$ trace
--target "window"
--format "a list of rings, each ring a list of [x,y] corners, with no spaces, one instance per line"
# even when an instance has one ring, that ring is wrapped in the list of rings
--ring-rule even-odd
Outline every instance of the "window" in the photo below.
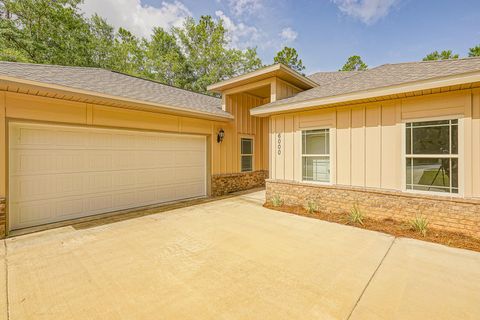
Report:
[[[247,138],[241,138],[241,170],[242,172],[246,172],[253,171],[253,139]]]
[[[304,182],[305,181],[330,182],[330,152],[329,129],[321,129],[317,130],[302,131],[302,174]]]
[[[458,120],[445,120],[441,121],[413,122],[406,124],[406,186],[407,190],[414,190],[449,193],[459,193],[458,180]]]

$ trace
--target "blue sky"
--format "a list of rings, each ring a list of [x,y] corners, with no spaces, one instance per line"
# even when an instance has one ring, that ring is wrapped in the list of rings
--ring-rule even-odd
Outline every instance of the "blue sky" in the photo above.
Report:
[[[219,19],[223,19],[231,37],[233,46],[240,48],[255,46],[265,64],[271,63],[274,55],[284,44],[297,49],[307,69],[307,73],[338,70],[350,55],[359,54],[370,67],[386,63],[421,60],[426,54],[436,50],[450,49],[462,56],[466,56],[469,48],[480,43],[480,1],[476,0],[299,0],[295,1],[281,0],[104,0],[85,0],[84,9],[87,15],[96,12],[105,17],[113,25],[126,27],[139,35],[148,37],[152,26],[158,25],[165,28],[175,25],[179,25],[186,15],[198,18],[202,15],[211,15]]]

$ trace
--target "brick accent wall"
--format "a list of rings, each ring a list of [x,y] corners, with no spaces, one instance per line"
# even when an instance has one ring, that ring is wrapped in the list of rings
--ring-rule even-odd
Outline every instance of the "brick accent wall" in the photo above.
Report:
[[[348,213],[355,202],[356,202],[365,215],[372,218],[381,219],[389,218],[400,221],[408,221],[419,215],[424,216],[429,220],[429,227],[461,233],[480,238],[480,199],[467,199],[444,196],[419,195],[400,192],[336,186],[327,186],[276,180],[266,180],[266,198],[268,202],[275,195],[279,196],[286,205],[304,205],[309,201],[316,201],[322,211],[337,213]]]
[[[6,235],[6,199],[4,198],[0,198],[0,239],[3,239]]]
[[[265,186],[265,181],[268,177],[268,171],[262,170],[257,171],[244,173],[227,174],[213,175],[211,185],[212,192],[212,196],[217,196],[227,194],[233,192],[246,190],[254,188],[259,187]]]

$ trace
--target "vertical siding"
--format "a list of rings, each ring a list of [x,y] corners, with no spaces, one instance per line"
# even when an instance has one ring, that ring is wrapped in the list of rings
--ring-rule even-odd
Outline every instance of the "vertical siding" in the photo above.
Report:
[[[282,80],[277,78],[276,83],[276,100],[278,100],[290,97],[302,91],[302,90]]]
[[[336,167],[342,169],[337,171],[337,184],[344,185],[351,185],[351,109],[341,109],[337,111],[337,121],[336,130],[337,128],[336,136],[337,140],[336,151]]]
[[[473,91],[472,100],[472,139],[471,143],[472,153],[472,196],[476,197],[480,197],[480,90]]]
[[[285,132],[284,137],[284,156],[285,162],[284,167],[285,165],[284,179],[289,180],[294,180],[294,170],[295,166],[294,159],[294,116],[292,115],[285,116],[284,125],[285,126],[284,131]]]
[[[226,96],[226,110],[234,115],[235,118],[225,130],[225,140],[221,145],[226,146],[221,148],[221,163],[225,161],[225,166],[222,166],[216,173],[222,174],[227,173],[235,173],[240,171],[240,141],[241,137],[250,137],[254,139],[254,170],[268,170],[268,139],[268,120],[250,116],[250,109],[257,106],[264,104],[263,99],[243,93],[239,93]]]
[[[377,105],[375,106],[367,106],[365,109],[365,178],[365,186],[372,188],[380,188],[381,182],[381,107]]]
[[[278,117],[274,117],[273,120],[275,128],[275,132],[273,137],[275,154],[274,152],[275,172],[275,179],[285,179],[285,124],[285,116],[280,116]]]
[[[366,167],[365,162],[365,141],[365,107],[358,107],[352,109],[351,114],[351,185],[356,186],[365,186],[365,171]]]
[[[399,177],[401,142],[396,119],[396,106],[393,104],[382,106],[381,144],[381,188],[388,189],[400,189],[400,182],[396,180]]]
[[[403,131],[404,123],[413,120],[429,120],[441,117],[461,117],[462,128],[460,132],[461,152],[463,152],[463,160],[460,164],[459,180],[464,185],[465,197],[480,197],[480,89],[451,93],[442,93],[429,96],[400,99],[383,103],[375,103],[345,107],[322,109],[312,111],[272,116],[270,129],[272,178],[302,181],[301,150],[301,130],[329,127],[331,135],[331,182],[341,185],[398,190],[404,190],[404,160]],[[282,155],[277,154],[277,136],[280,132],[282,139]]]

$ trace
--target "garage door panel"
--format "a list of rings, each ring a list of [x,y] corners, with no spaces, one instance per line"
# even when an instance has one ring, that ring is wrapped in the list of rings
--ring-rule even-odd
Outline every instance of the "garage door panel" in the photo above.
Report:
[[[20,128],[15,134],[10,137],[16,140],[16,145],[21,146],[28,146],[33,149],[36,146],[43,147],[47,147],[51,145],[54,138],[54,134],[53,132],[40,129],[26,128]]]
[[[61,149],[65,148],[74,149],[77,147],[86,147],[88,140],[88,136],[81,132],[64,130],[59,131],[55,135],[55,147]]]
[[[190,140],[188,136],[177,136],[175,139],[175,144],[174,146],[175,150],[183,150],[202,151],[203,149],[202,145],[200,143],[199,145],[197,141],[191,139]]]
[[[24,179],[18,180],[13,180],[10,186],[10,191],[14,196],[10,198],[15,201],[25,198],[36,199],[41,199],[49,196],[54,193],[54,184],[48,176],[39,176],[37,177],[28,177]]]
[[[90,173],[85,176],[84,177],[85,184],[84,185],[87,191],[88,190],[94,193],[107,191],[112,189],[112,173],[110,172],[93,172],[95,173]]]
[[[206,142],[204,137],[118,130],[33,124],[13,124],[9,126],[9,199],[10,229],[15,229],[112,211],[206,195]]]
[[[52,164],[54,161],[54,157],[48,154],[43,151],[39,152],[21,152],[15,155],[11,162],[12,168],[15,173],[21,174],[24,172],[30,172],[34,174],[45,174],[51,172]]]
[[[87,157],[87,166],[90,172],[91,171],[97,171],[95,172],[108,170],[112,168],[113,158],[113,154],[102,150],[96,150],[94,151],[90,151],[88,155],[86,155]]]
[[[85,161],[85,154],[81,151],[76,151],[64,150],[52,152],[52,150],[11,150],[12,155],[11,159],[10,168],[11,173],[20,175],[25,173],[29,175],[36,174],[48,174],[63,173],[75,171],[85,171],[88,167]]]
[[[82,199],[74,199],[68,198],[70,199],[55,201],[55,213],[54,217],[58,216],[64,218],[69,218],[74,217],[81,216],[83,212],[87,211],[86,204],[86,200]]]
[[[40,224],[46,220],[50,220],[54,215],[54,204],[50,202],[46,201],[36,201],[36,202],[17,204],[13,203],[10,207],[10,211],[15,212],[15,215],[10,216],[10,224],[21,225],[33,225]]]
[[[197,166],[199,167],[189,167],[175,168],[175,182],[180,183],[192,181],[196,182],[203,181],[204,179],[204,173],[198,171],[203,167]]]
[[[200,151],[176,151],[175,154],[175,162],[177,166],[204,166],[205,162],[205,160],[204,153]]]
[[[175,177],[175,170],[171,168],[162,168],[164,169],[160,169],[156,170],[157,174],[157,182],[159,186],[167,186],[175,183],[176,182]]]
[[[201,183],[191,183],[193,184],[189,184],[178,186],[175,189],[175,193],[176,199],[180,199],[188,197],[189,195],[200,196],[202,195],[203,189],[203,184]]]

